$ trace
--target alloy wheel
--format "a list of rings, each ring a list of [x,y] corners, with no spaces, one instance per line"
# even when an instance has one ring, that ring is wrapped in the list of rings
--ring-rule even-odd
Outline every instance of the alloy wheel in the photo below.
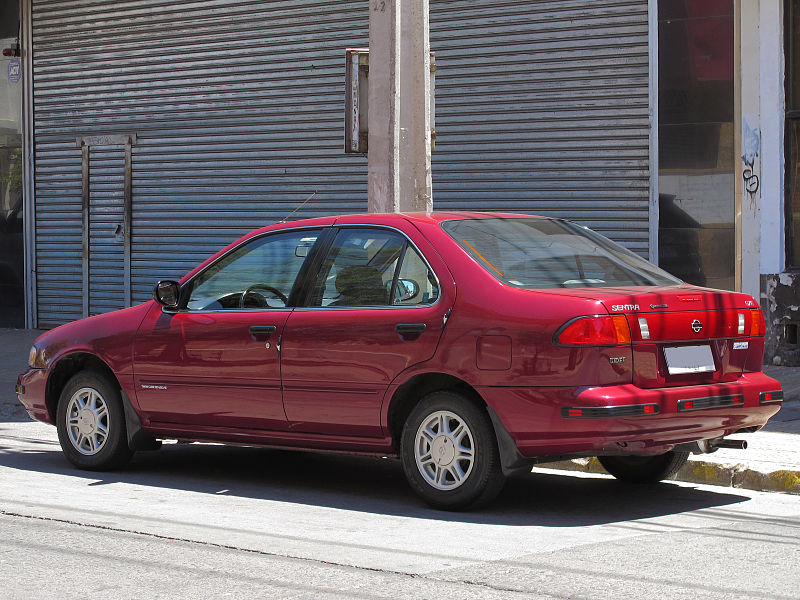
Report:
[[[464,420],[454,412],[441,410],[432,413],[422,421],[417,431],[415,439],[414,454],[418,469],[429,485],[440,490],[451,490],[459,487],[466,481],[472,470],[474,462],[474,443],[472,433]]]
[[[84,387],[75,392],[71,397],[68,404],[66,414],[66,427],[69,439],[74,448],[80,453],[87,456],[95,455],[104,447],[109,435],[109,412],[108,407],[104,399],[95,389]]]

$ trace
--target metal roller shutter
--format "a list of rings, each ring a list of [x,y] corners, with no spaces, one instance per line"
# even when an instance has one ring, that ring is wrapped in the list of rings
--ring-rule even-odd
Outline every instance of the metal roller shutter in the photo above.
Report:
[[[504,210],[570,218],[599,231],[646,257],[648,253],[649,189],[648,4],[646,0],[539,0],[520,2],[505,0],[431,0],[431,47],[436,53],[436,150],[433,155],[434,206],[439,209]]]
[[[212,252],[251,228],[283,219],[314,192],[314,196],[293,218],[366,211],[366,159],[343,155],[344,49],[368,44],[368,3],[343,0],[210,0],[169,3],[158,0],[31,0],[34,60],[36,245],[38,324],[46,327],[82,316],[82,162],[77,136],[136,135],[132,153],[132,301],[146,300],[156,278],[177,278]],[[431,40],[437,55],[437,148],[434,154],[434,196],[436,208],[508,210],[573,217],[644,253],[647,249],[648,203],[647,1],[567,1],[431,0]],[[92,147],[90,154],[91,313],[124,305],[119,263],[120,147]]]
[[[366,160],[343,153],[344,48],[368,44],[368,6],[344,1],[310,0],[305,2],[208,0],[192,2],[77,0],[32,0],[36,165],[38,310],[40,327],[81,317],[81,153],[75,137],[135,133],[132,155],[132,289],[134,302],[146,299],[156,278],[176,278],[223,245],[251,229],[283,219],[315,191],[314,197],[293,218],[366,211]],[[115,249],[107,244],[93,246],[90,288],[100,295],[91,313],[122,307],[120,270],[111,264]],[[96,150],[91,151],[92,205],[101,200],[95,193]],[[92,227],[92,244],[101,244],[97,235],[109,233]],[[104,193],[122,195],[121,178],[116,189]],[[117,278],[118,294],[106,287]]]

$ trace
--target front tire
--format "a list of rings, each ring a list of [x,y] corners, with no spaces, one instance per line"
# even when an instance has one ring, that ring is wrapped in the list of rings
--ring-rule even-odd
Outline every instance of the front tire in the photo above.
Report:
[[[73,376],[64,387],[60,396],[57,412],[56,422],[59,440],[63,452],[68,460],[78,468],[88,470],[109,470],[121,467],[129,461],[133,453],[128,446],[124,412],[119,387],[116,382],[106,375],[96,371],[84,371]]]
[[[459,510],[486,505],[499,494],[505,481],[502,471],[495,433],[485,408],[457,393],[442,391],[432,393],[424,397],[407,418],[402,434],[400,451],[404,472],[413,490],[432,507],[445,510]]]
[[[687,461],[690,453],[686,452],[673,450],[664,454],[652,456],[633,455],[629,456],[599,456],[598,459],[607,472],[619,480],[630,483],[643,484],[657,483],[674,475]]]

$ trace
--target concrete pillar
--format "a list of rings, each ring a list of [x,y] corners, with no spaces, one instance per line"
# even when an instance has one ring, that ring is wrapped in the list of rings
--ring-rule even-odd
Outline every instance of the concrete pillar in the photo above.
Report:
[[[401,29],[400,118],[399,130],[400,134],[400,174],[400,211],[432,211],[431,150],[430,61],[429,26],[429,0],[399,0],[402,7]]]
[[[428,0],[370,0],[370,49],[368,117],[369,125],[368,150],[368,208],[370,212],[427,211],[432,209],[430,148],[431,135],[430,112],[430,53],[428,19]]]

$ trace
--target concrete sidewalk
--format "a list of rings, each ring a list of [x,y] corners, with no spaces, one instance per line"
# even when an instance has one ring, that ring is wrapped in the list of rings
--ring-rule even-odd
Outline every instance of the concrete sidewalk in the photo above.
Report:
[[[678,472],[674,479],[682,481],[766,491],[776,491],[800,494],[800,367],[764,366],[765,373],[781,382],[785,400],[781,409],[762,430],[753,434],[736,435],[733,439],[745,439],[748,443],[748,450],[735,450],[723,449],[711,454],[696,455]],[[0,421],[25,421],[29,419],[17,400],[14,390],[17,375],[25,369],[30,345],[41,332],[34,330],[0,329]],[[549,463],[538,468],[606,473],[597,460],[593,458]]]

